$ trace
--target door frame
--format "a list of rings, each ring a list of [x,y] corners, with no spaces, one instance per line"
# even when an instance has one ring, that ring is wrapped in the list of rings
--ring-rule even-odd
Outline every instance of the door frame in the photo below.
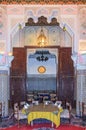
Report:
[[[58,51],[60,47],[61,46],[46,46],[42,47],[36,46],[24,46],[24,47],[26,50],[26,57],[27,55],[27,50],[32,49],[56,49],[58,54],[58,59],[56,56],[56,60],[60,59],[59,58],[59,53],[58,52],[60,51]],[[57,88],[59,83],[57,84],[58,77],[58,73],[56,72],[56,96],[58,96],[57,93],[58,89]],[[58,65],[57,68],[58,69]],[[57,71],[60,72],[58,70]],[[26,73],[27,73],[27,72],[26,71]]]

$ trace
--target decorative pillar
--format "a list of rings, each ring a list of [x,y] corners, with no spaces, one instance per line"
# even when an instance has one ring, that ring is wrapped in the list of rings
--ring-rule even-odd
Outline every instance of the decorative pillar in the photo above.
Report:
[[[82,116],[82,102],[86,103],[86,54],[76,54],[78,53],[72,55],[72,59],[74,63],[75,73],[75,77],[76,81],[75,79],[75,83],[76,87],[75,85],[76,89],[76,113],[78,116]]]
[[[77,70],[77,115],[82,116],[82,102],[86,103],[86,70]]]
[[[8,116],[9,112],[8,114],[9,110],[9,105],[10,93],[10,89],[9,76],[10,72],[9,74],[10,71],[10,68],[12,60],[13,60],[13,56],[11,56],[4,54],[0,54],[0,101],[2,104],[2,117],[4,117]]]

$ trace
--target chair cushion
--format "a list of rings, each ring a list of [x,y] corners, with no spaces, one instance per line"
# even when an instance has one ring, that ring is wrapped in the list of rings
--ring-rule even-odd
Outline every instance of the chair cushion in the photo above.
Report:
[[[60,117],[63,118],[68,118],[69,119],[70,118],[70,114],[68,109],[64,109],[61,113]]]

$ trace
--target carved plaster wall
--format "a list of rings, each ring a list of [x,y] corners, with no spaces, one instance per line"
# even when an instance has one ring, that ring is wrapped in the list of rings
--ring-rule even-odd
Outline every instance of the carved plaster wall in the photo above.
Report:
[[[79,30],[79,35],[80,39],[86,40],[86,7],[84,5],[83,7],[79,7],[78,9],[79,15],[78,17],[80,29]]]
[[[6,36],[6,44],[8,52],[12,51],[13,46],[23,46],[23,39],[21,45],[19,42],[19,37],[17,37],[18,42],[14,43],[16,42],[13,43],[14,39],[14,35],[20,36],[19,35],[19,27],[20,23],[22,28],[26,25],[25,24],[30,17],[34,19],[35,23],[36,22],[38,21],[38,17],[43,16],[45,16],[46,17],[48,22],[50,22],[53,17],[57,18],[57,20],[60,24],[60,26],[62,29],[65,25],[67,31],[71,37],[71,44],[69,45],[69,43],[64,46],[71,46],[72,46],[72,48],[73,52],[77,52],[79,47],[79,40],[82,39],[86,40],[85,27],[85,23],[86,19],[85,18],[86,10],[86,6],[84,5],[40,5],[40,7],[37,5],[19,5],[15,4],[17,5],[7,5],[5,6],[1,5],[1,7],[3,7],[6,15],[3,15],[3,17],[7,16],[8,19],[4,18],[4,21],[6,21],[5,27],[6,26],[4,30],[2,32],[4,33],[4,31],[5,30],[5,36],[1,38],[4,39]],[[63,47],[63,42],[62,45]],[[79,25],[80,23],[80,27]],[[7,30],[6,28],[7,26]],[[1,25],[2,27],[2,24]]]
[[[8,12],[10,24],[9,25],[11,32],[11,44],[12,48],[14,46],[25,46],[22,44],[27,42],[26,41],[28,40],[27,38],[24,42],[24,39],[21,40],[21,45],[19,40],[21,39],[20,36],[19,24],[21,24],[22,29],[24,27],[24,23],[26,23],[28,19],[29,18],[33,18],[34,22],[37,22],[38,21],[38,17],[43,16],[45,16],[47,18],[47,22],[50,23],[51,19],[55,17],[60,24],[60,26],[62,29],[65,25],[67,33],[67,38],[60,39],[62,40],[58,42],[63,46],[69,47],[70,45],[74,50],[73,45],[73,41],[74,41],[73,37],[75,29],[75,18],[76,17],[71,16],[71,12],[74,16],[76,16],[76,6],[72,6],[72,9],[71,6],[64,6],[64,7],[59,5],[55,6],[57,5],[50,6],[52,5],[45,5],[39,7],[39,9],[37,5],[33,5],[29,6],[22,6],[24,7],[20,6],[22,7],[22,11],[20,11],[19,6],[9,6]],[[50,44],[50,45],[54,43],[54,45],[56,41],[54,40],[50,43],[51,39],[50,41],[48,41]],[[32,36],[30,33],[29,38],[30,38],[29,40],[32,40],[31,37],[35,38],[35,36]],[[33,46],[33,42],[35,43],[36,41],[36,39],[31,43]],[[64,42],[65,39],[67,40],[66,45]],[[16,37],[17,43],[15,40],[15,36],[18,36]],[[14,10],[16,11],[16,16],[14,11]],[[69,43],[69,39],[71,37],[70,41]],[[63,34],[64,36],[65,37],[65,34]],[[65,10],[62,9],[65,8]],[[59,45],[57,42],[56,46],[57,44]],[[12,50],[11,48],[10,50]],[[67,17],[64,17],[65,16]],[[55,30],[54,31],[55,33]],[[36,36],[36,33],[35,34]]]
[[[4,7],[0,7],[0,52],[4,53],[3,52],[6,50],[6,29],[7,31],[6,27],[7,29],[6,24],[6,19],[7,21],[6,16],[6,8]]]
[[[79,28],[80,26],[79,31],[79,37],[80,41],[79,42],[79,50],[80,52],[84,52],[85,51],[86,53],[86,6],[81,7],[81,5],[78,9],[79,14],[78,18],[79,22]]]
[[[50,22],[53,17],[56,17],[58,22],[59,22],[60,18],[60,13],[61,11],[60,6],[40,6],[39,8],[37,6],[33,6],[25,8],[25,21],[27,21],[27,19],[31,17],[32,18],[33,18],[36,23],[38,21],[38,17],[43,16],[47,17],[47,21]],[[34,9],[34,7],[35,7],[35,8]]]

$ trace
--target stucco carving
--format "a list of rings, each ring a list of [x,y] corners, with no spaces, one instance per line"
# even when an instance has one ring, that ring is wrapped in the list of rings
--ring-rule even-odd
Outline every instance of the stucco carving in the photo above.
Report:
[[[42,7],[37,9],[35,10],[36,9],[31,10],[33,9],[29,9],[25,10],[25,20],[26,22],[28,18],[33,18],[35,23],[36,22],[38,21],[38,17],[43,16],[45,16],[47,18],[47,22],[51,22],[51,19],[55,17],[55,18],[59,18],[60,12],[61,11],[57,8],[58,9],[50,8],[48,6],[48,10],[47,7]]]
[[[4,7],[0,7],[0,40],[7,38],[6,37],[5,33],[7,32],[5,30],[6,26],[6,7],[4,10]]]
[[[86,7],[83,7],[79,9],[79,19],[80,23],[79,21],[80,27],[80,32],[79,30],[80,35],[80,39],[86,39]]]
[[[71,57],[74,63],[74,67],[78,70],[86,70],[86,54],[84,54],[74,53]]]
[[[78,6],[76,5],[71,5],[73,6],[69,5],[40,5],[40,7],[37,5],[29,5],[31,6],[27,5],[24,6],[20,5],[9,5],[8,7],[6,6],[7,11],[6,13],[8,17],[8,29],[10,36],[8,36],[8,43],[6,44],[9,44],[9,50],[13,50],[11,49],[10,48],[10,43],[12,43],[12,45],[14,35],[16,35],[16,31],[17,33],[19,29],[18,24],[21,24],[22,28],[26,25],[24,25],[28,19],[29,18],[33,18],[35,23],[38,21],[38,17],[42,15],[46,16],[47,20],[47,21],[49,24],[51,20],[54,16],[60,24],[60,27],[63,28],[65,24],[66,28],[66,29],[70,35],[72,37],[72,42],[76,45],[73,45],[73,43],[72,44],[74,50],[75,47],[75,52],[77,47],[78,42],[78,38],[75,40],[74,38],[73,40],[75,33],[77,38],[77,31],[78,33],[80,32],[76,30],[77,29],[79,30],[80,25],[79,27],[78,25],[78,29],[77,26],[75,26],[79,24],[76,23],[79,23],[79,20],[77,20],[77,8]],[[80,10],[83,8],[85,8],[85,6],[79,6],[79,11]],[[19,43],[16,43],[17,46],[20,46]],[[21,9],[22,7],[22,11]],[[83,28],[82,30],[84,30]],[[84,25],[85,27],[85,24]]]

